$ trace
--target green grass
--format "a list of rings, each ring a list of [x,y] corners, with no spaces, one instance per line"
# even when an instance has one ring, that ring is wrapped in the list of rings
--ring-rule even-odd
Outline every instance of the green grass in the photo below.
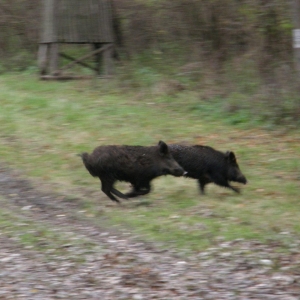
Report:
[[[127,88],[119,88],[120,83],[101,80],[62,82],[48,82],[38,81],[34,75],[13,74],[0,76],[0,150],[1,160],[20,170],[30,178],[47,183],[56,191],[82,198],[85,203],[85,208],[95,223],[101,217],[109,218],[109,223],[127,227],[145,238],[170,243],[179,248],[198,250],[213,245],[219,236],[229,240],[240,238],[265,240],[272,239],[284,239],[280,232],[290,232],[294,235],[299,235],[300,201],[299,192],[300,158],[299,133],[293,132],[283,135],[281,130],[265,131],[259,128],[254,116],[246,109],[233,114],[224,114],[219,100],[203,102],[193,92],[186,90],[173,96],[161,94],[157,95],[149,93],[149,86],[139,88],[135,91]],[[240,195],[213,185],[208,185],[207,196],[200,196],[195,180],[180,178],[164,177],[153,180],[153,192],[145,197],[123,202],[121,206],[115,205],[99,190],[99,181],[89,175],[76,155],[83,151],[90,151],[98,145],[117,144],[152,145],[161,140],[168,142],[184,142],[210,145],[220,150],[235,150],[241,168],[249,181]],[[118,184],[121,190],[129,189],[128,184]],[[234,105],[236,95],[230,100]]]

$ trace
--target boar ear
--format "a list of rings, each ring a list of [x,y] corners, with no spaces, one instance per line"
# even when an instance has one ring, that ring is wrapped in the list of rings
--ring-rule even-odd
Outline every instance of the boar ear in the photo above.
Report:
[[[226,155],[226,158],[230,161],[235,162],[236,160],[236,158],[234,152],[230,151],[227,151],[225,155]]]
[[[168,147],[166,143],[162,141],[159,141],[158,145],[160,149],[159,150],[161,155],[165,155],[168,154],[169,150]]]

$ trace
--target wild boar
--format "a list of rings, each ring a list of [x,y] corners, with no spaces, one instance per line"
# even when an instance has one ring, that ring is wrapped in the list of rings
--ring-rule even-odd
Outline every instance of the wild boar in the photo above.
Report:
[[[151,146],[147,147],[141,146],[115,145],[99,146],[90,154],[85,152],[80,155],[86,168],[93,177],[99,177],[102,191],[113,201],[120,202],[115,196],[125,199],[147,194],[151,191],[151,180],[162,175],[182,176],[184,172],[183,168],[176,162],[170,153],[168,145],[160,140],[157,146]],[[123,181],[132,183],[132,190],[125,195],[113,187],[115,181]]]
[[[237,162],[235,154],[229,150],[225,153],[218,151],[211,147],[199,145],[188,146],[176,144],[171,144],[169,147],[171,154],[187,173],[185,176],[190,178],[197,179],[198,181],[201,193],[204,194],[205,185],[212,182],[220,186],[229,188],[238,193],[239,193],[239,189],[230,185],[229,181],[232,181],[247,184],[247,179],[242,173]]]

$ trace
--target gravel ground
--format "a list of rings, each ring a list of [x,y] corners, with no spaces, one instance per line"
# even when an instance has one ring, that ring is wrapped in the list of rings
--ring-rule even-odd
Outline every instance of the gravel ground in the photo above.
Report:
[[[224,299],[291,300],[300,299],[300,240],[295,239],[286,252],[279,251],[279,245],[272,243],[265,245],[256,241],[237,240],[230,242],[220,241],[218,245],[203,252],[185,256],[174,249],[165,249],[159,245],[141,241],[126,230],[121,231],[93,224],[92,220],[80,216],[80,206],[78,201],[69,201],[62,195],[47,193],[31,185],[29,181],[23,179],[16,173],[5,167],[0,167],[0,205],[20,220],[18,226],[33,221],[37,228],[34,233],[42,249],[23,245],[16,233],[9,234],[0,228],[0,299],[125,299],[205,299],[220,300]],[[39,226],[48,228],[64,237],[66,242],[60,242],[55,248],[39,231]]]

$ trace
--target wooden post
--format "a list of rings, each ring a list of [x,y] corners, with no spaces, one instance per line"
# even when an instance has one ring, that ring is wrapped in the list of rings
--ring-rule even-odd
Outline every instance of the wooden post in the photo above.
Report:
[[[114,49],[112,44],[109,45],[111,46],[107,48],[103,53],[103,58],[104,70],[104,74],[105,76],[109,76],[113,75],[114,71],[113,60],[113,53]]]
[[[38,65],[40,72],[41,75],[43,75],[47,73],[47,69],[48,53],[48,45],[50,44],[41,44],[39,45],[38,54]]]
[[[96,74],[99,75],[101,74],[102,70],[102,66],[103,58],[102,60],[103,54],[104,53],[97,53],[94,55],[94,59],[96,67]],[[100,44],[102,43],[94,43],[93,45],[93,49],[95,50],[100,49],[102,45]]]
[[[293,33],[293,41],[294,55],[294,59],[295,69],[298,73],[300,76],[300,0],[293,0],[292,4],[293,22],[294,26]]]

